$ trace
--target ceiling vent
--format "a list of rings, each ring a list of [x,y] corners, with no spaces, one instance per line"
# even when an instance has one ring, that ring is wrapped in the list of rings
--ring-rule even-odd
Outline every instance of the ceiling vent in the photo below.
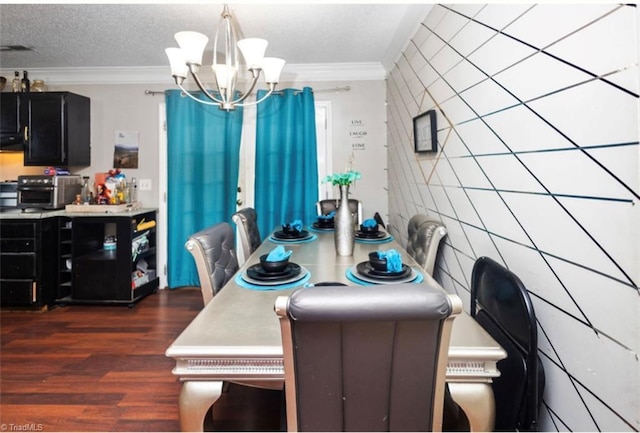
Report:
[[[19,51],[33,51],[33,47],[23,46],[25,45],[0,45],[0,51],[4,52]]]

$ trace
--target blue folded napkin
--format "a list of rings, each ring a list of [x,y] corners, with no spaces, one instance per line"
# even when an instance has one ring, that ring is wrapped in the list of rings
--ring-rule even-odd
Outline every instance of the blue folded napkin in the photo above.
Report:
[[[335,211],[331,211],[329,214],[325,215],[318,215],[318,218],[321,219],[329,219],[334,218],[335,214]]]
[[[298,231],[302,231],[303,225],[302,221],[298,219],[286,224],[283,225],[288,225],[290,228]]]
[[[386,259],[387,263],[387,272],[398,272],[402,271],[402,261],[401,254],[397,250],[393,249],[385,250],[377,250],[378,258],[382,259]]]
[[[377,224],[378,223],[374,220],[376,219],[367,219],[362,222],[362,226],[365,227],[375,227]]]
[[[279,261],[287,259],[292,253],[292,250],[286,251],[284,247],[285,246],[279,245],[269,252],[266,258],[266,261]]]

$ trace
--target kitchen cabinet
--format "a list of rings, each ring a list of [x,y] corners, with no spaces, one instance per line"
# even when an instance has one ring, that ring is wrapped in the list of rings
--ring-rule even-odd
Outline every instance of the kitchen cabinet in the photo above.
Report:
[[[125,304],[131,306],[147,295],[157,290],[159,282],[156,272],[156,226],[138,230],[139,223],[156,221],[156,210],[140,210],[119,214],[84,216],[75,216],[60,222],[60,230],[70,229],[71,233],[71,242],[66,246],[61,243],[59,268],[60,272],[61,290],[70,294],[58,301],[63,303]],[[67,235],[62,235],[62,239],[66,239]],[[105,242],[112,239],[114,243]],[[71,277],[67,277],[70,270]]]
[[[15,219],[2,219],[0,223],[0,304],[4,308],[42,309],[53,304],[57,294],[56,263],[56,257],[57,231],[55,225],[55,219]]]
[[[36,92],[19,94],[25,141],[24,148],[24,166],[52,166],[77,167],[90,165],[90,99],[86,97],[69,92]]]
[[[19,93],[0,92],[0,150],[9,150],[20,151],[24,150],[23,143],[23,132],[21,122]]]

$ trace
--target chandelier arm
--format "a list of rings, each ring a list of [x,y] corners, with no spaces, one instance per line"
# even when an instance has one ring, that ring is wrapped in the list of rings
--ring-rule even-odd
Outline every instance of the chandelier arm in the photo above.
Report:
[[[254,105],[256,105],[260,103],[270,96],[274,91],[276,86],[275,85],[270,83],[269,86],[270,87],[267,93],[260,99],[255,101],[247,102],[240,104],[244,107]]]
[[[180,84],[177,84],[178,86],[182,91],[182,92],[195,101],[199,103],[205,104],[208,105],[217,106],[220,104],[217,102],[211,102],[196,98],[186,89]]]
[[[250,69],[252,73],[253,78],[249,88],[237,99],[230,102],[230,104],[238,104],[245,100],[251,93],[254,89],[256,85],[259,78],[259,69],[257,74],[256,74],[254,69]],[[251,105],[251,103],[247,104],[244,105]]]
[[[191,76],[195,81],[199,89],[203,92],[205,96],[211,100],[216,102],[218,104],[223,104],[226,102],[222,96],[222,99],[218,99],[206,90],[206,89],[199,77],[196,73],[191,72]],[[220,95],[223,96],[223,92],[220,91]],[[215,104],[211,104],[209,105],[213,105]],[[198,100],[201,101],[203,100]]]

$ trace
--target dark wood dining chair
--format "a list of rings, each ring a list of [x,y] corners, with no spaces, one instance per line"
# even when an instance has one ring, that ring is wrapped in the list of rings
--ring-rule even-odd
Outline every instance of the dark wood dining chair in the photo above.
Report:
[[[243,263],[261,244],[262,240],[257,222],[257,214],[254,208],[246,207],[235,212],[232,216],[232,221],[237,225],[242,251]]]
[[[496,404],[495,431],[538,431],[538,416],[545,385],[544,369],[538,356],[536,315],[528,291],[518,276],[489,257],[480,257],[474,264],[471,283],[471,316],[507,351],[508,357],[498,362],[497,366],[501,373],[500,377],[494,378],[492,383]]]
[[[364,286],[327,286],[306,288],[295,292],[289,297],[281,296],[276,300],[275,309],[280,320],[284,360],[287,427],[290,431],[441,431],[445,388],[445,378],[452,321],[462,310],[462,301],[455,295],[448,295],[438,287],[419,284]]]
[[[191,253],[194,259],[201,289],[204,305],[208,304],[219,290],[232,278],[239,268],[235,250],[235,237],[234,230],[228,222],[221,222],[191,235],[185,244],[185,248]]]

